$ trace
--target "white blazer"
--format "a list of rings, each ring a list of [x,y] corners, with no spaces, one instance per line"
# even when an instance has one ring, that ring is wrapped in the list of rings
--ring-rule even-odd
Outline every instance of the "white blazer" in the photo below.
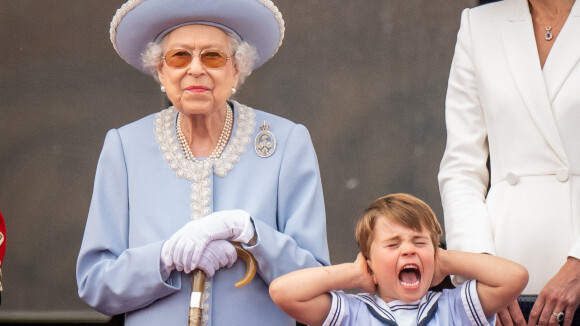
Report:
[[[454,57],[451,68],[446,103],[447,146],[440,166],[439,183],[443,205],[447,245],[449,249],[490,253],[513,260],[525,266],[531,275],[524,293],[537,294],[566,261],[567,256],[580,257],[580,3],[576,2],[552,49],[542,70],[540,63],[527,0],[505,0],[499,2],[463,11]],[[491,164],[491,186],[487,194],[489,175],[485,164],[489,153]]]

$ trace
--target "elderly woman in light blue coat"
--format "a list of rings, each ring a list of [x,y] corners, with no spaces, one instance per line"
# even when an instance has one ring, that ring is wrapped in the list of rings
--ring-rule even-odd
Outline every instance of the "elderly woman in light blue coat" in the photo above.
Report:
[[[296,269],[329,264],[323,196],[317,159],[307,128],[285,119],[244,105],[229,98],[249,73],[276,53],[283,40],[284,24],[280,12],[270,0],[144,0],[127,2],[116,13],[111,24],[111,40],[118,54],[130,64],[155,77],[173,105],[157,113],[107,133],[96,171],[94,190],[85,232],[77,263],[77,279],[80,297],[96,310],[108,315],[125,314],[125,325],[187,325],[190,297],[191,272],[196,269],[203,270],[207,276],[201,302],[203,325],[295,325],[294,321],[277,308],[268,295],[268,285],[275,278]],[[245,275],[245,262],[239,262],[232,241],[239,242],[258,262],[258,273],[248,285],[236,289],[233,284]]]

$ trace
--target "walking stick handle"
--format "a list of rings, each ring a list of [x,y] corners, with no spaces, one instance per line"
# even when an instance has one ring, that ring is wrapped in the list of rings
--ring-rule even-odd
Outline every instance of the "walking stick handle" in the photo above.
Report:
[[[246,265],[246,273],[242,279],[235,283],[235,287],[241,287],[251,282],[254,277],[258,267],[258,263],[252,253],[243,248],[241,244],[236,242],[232,242],[232,243],[236,250],[238,258],[240,258],[245,261]]]

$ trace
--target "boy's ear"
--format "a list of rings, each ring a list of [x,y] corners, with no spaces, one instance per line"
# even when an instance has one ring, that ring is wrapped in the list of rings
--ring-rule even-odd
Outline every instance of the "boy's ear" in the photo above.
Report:
[[[367,269],[369,273],[372,277],[375,285],[378,284],[378,283],[372,268],[372,261],[368,259],[366,260],[367,264]]]

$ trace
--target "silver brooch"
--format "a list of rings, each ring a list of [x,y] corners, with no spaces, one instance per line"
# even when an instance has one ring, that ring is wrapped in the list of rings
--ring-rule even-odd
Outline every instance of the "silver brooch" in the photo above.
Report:
[[[274,134],[269,130],[270,126],[265,121],[260,127],[261,131],[257,135],[255,139],[254,144],[255,150],[258,156],[265,158],[271,156],[274,152],[276,148],[276,140]]]

